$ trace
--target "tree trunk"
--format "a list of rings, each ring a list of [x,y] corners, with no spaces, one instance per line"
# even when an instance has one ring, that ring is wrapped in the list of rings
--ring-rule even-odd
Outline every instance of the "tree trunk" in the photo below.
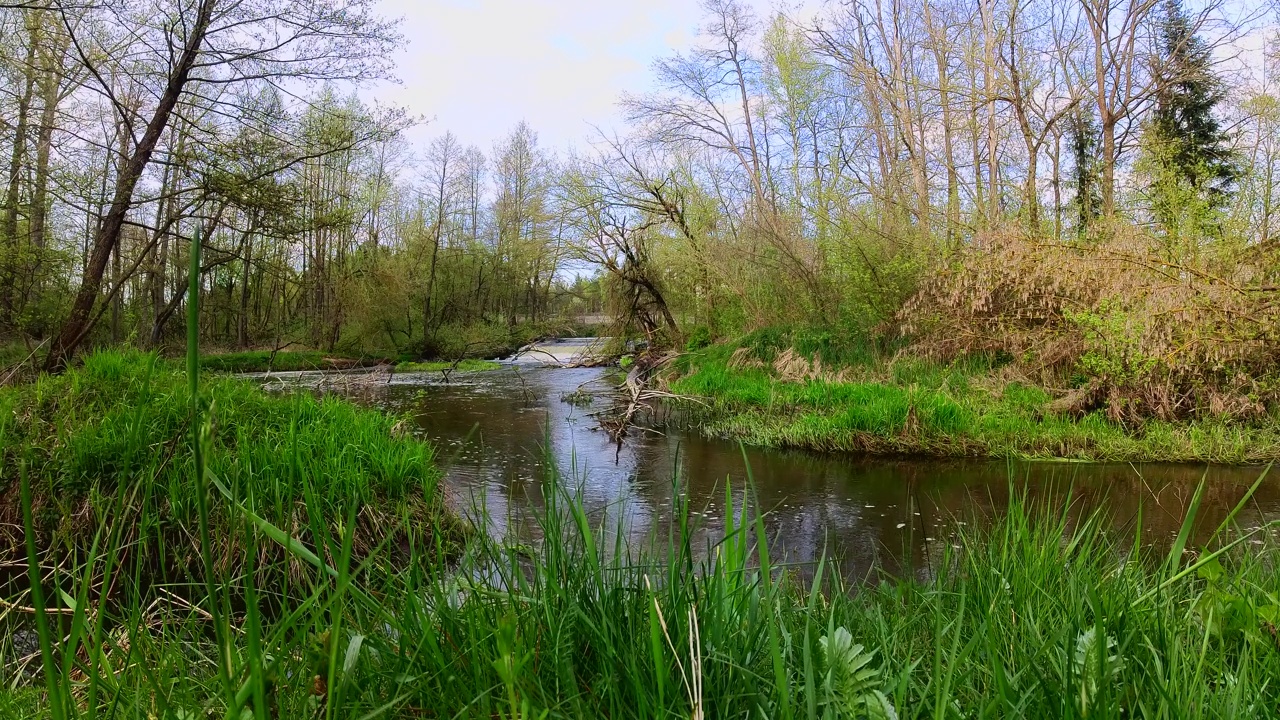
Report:
[[[950,91],[949,59],[947,55],[946,27],[938,28],[934,24],[930,0],[925,0],[923,7],[925,27],[930,38],[938,79],[939,102],[941,107],[944,157],[947,177],[947,201],[945,239],[947,250],[951,251],[959,247],[956,237],[959,224],[960,204],[959,181],[954,149],[954,145]]]
[[[1053,150],[1051,155],[1052,171],[1052,183],[1054,198],[1054,242],[1061,242],[1062,224],[1062,214],[1063,208],[1061,190],[1061,172],[1060,165],[1061,143],[1061,136],[1055,130]]]
[[[249,344],[248,330],[249,326],[249,306],[251,271],[252,255],[253,250],[252,235],[255,222],[251,221],[241,243],[241,253],[242,266],[239,308],[237,319],[237,346],[242,349],[247,348]]]
[[[98,297],[108,261],[119,242],[125,219],[132,205],[134,190],[156,147],[190,78],[191,70],[199,58],[216,0],[200,0],[194,22],[181,54],[142,137],[117,178],[111,205],[98,230],[82,277],[81,284],[69,314],[51,348],[44,365],[46,371],[57,372],[64,368],[91,327],[93,309]]]
[[[10,329],[14,322],[14,303],[15,287],[21,250],[18,238],[18,223],[20,199],[20,181],[26,153],[26,142],[29,131],[29,113],[36,83],[36,50],[40,42],[38,21],[29,16],[27,21],[28,31],[28,43],[25,60],[23,90],[18,102],[17,118],[7,181],[2,231],[5,245],[0,250],[0,306],[0,329]]]
[[[1100,185],[1103,217],[1112,217],[1116,211],[1114,194],[1115,184],[1116,142],[1116,118],[1108,110],[1101,121],[1101,155],[1102,169]],[[1106,104],[1100,101],[1100,107]]]
[[[995,40],[994,13],[991,0],[984,0],[980,5],[983,17],[984,41],[984,96],[987,118],[987,130],[988,198],[989,206],[987,210],[989,226],[994,227],[998,219],[1000,198],[999,187],[999,170],[996,119],[995,56]]]
[[[49,166],[58,107],[62,99],[63,66],[70,39],[65,33],[58,33],[58,39],[49,55],[41,82],[41,97],[43,105],[37,137],[36,162],[35,174],[29,223],[31,244],[37,254],[36,263],[40,260],[40,254],[46,246],[46,227],[48,207]]]
[[[110,326],[112,342],[117,344],[121,342],[122,336],[122,313],[123,293],[118,290],[122,280],[121,255],[123,243],[118,242],[111,256],[111,286],[113,290],[111,301],[111,315]]]

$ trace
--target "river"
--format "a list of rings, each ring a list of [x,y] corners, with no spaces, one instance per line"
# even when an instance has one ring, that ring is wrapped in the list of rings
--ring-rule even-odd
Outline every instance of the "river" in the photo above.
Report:
[[[810,565],[824,555],[852,579],[929,574],[957,533],[970,524],[983,522],[1007,508],[1010,492],[1025,493],[1033,502],[1068,508],[1073,520],[1100,509],[1110,527],[1131,540],[1141,511],[1144,543],[1165,546],[1176,534],[1201,477],[1208,480],[1194,539],[1204,540],[1262,473],[1262,468],[960,460],[866,458],[747,447],[676,430],[633,430],[619,448],[591,414],[606,408],[618,372],[599,368],[557,368],[527,359],[495,371],[453,374],[446,383],[440,373],[399,373],[378,382],[326,382],[326,386],[357,401],[412,417],[418,433],[435,444],[450,503],[459,511],[484,520],[493,534],[528,536],[543,505],[542,485],[552,463],[565,486],[579,492],[590,517],[610,537],[621,531],[632,543],[663,535],[670,521],[675,491],[687,496],[703,547],[721,536],[726,509],[726,483],[737,507],[747,492],[749,467],[753,495],[764,512],[774,558]],[[1280,516],[1280,480],[1269,476],[1236,520],[1246,530]],[[306,384],[318,376],[304,373],[274,376],[273,386]],[[589,406],[566,403],[561,398],[582,389],[599,396]]]

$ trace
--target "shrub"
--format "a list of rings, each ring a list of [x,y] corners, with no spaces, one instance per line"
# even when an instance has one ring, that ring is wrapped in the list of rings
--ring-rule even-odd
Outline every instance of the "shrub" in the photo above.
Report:
[[[1132,227],[1111,225],[1095,239],[1065,244],[1011,232],[985,234],[946,268],[932,276],[902,310],[899,317],[917,352],[945,360],[976,354],[1008,355],[1022,371],[1048,386],[1078,385],[1065,409],[1083,413],[1101,406],[1114,419],[1136,423],[1150,417],[1171,420],[1202,414],[1250,417],[1264,413],[1266,403],[1274,402],[1280,359],[1275,350],[1280,331],[1280,308],[1272,300],[1277,263],[1261,251],[1243,257],[1215,247],[1172,261],[1158,238]]]
[[[695,352],[710,346],[712,342],[712,338],[710,330],[705,326],[697,326],[690,334],[685,347],[686,351],[691,352]]]

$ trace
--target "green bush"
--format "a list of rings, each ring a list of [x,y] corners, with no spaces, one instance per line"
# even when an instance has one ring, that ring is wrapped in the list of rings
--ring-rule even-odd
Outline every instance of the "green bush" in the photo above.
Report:
[[[705,326],[697,326],[690,334],[685,346],[686,352],[694,352],[708,347],[712,342],[712,338],[710,330]]]

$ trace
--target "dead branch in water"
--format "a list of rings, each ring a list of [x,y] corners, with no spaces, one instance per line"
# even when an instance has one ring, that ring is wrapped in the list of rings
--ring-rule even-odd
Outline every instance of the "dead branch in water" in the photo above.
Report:
[[[678,353],[673,352],[657,357],[639,357],[621,387],[628,395],[623,411],[616,416],[600,419],[600,426],[609,432],[614,441],[620,446],[629,428],[633,426],[635,417],[641,410],[650,409],[652,401],[663,400],[687,400],[702,404],[701,400],[648,387],[658,370],[676,357]]]

